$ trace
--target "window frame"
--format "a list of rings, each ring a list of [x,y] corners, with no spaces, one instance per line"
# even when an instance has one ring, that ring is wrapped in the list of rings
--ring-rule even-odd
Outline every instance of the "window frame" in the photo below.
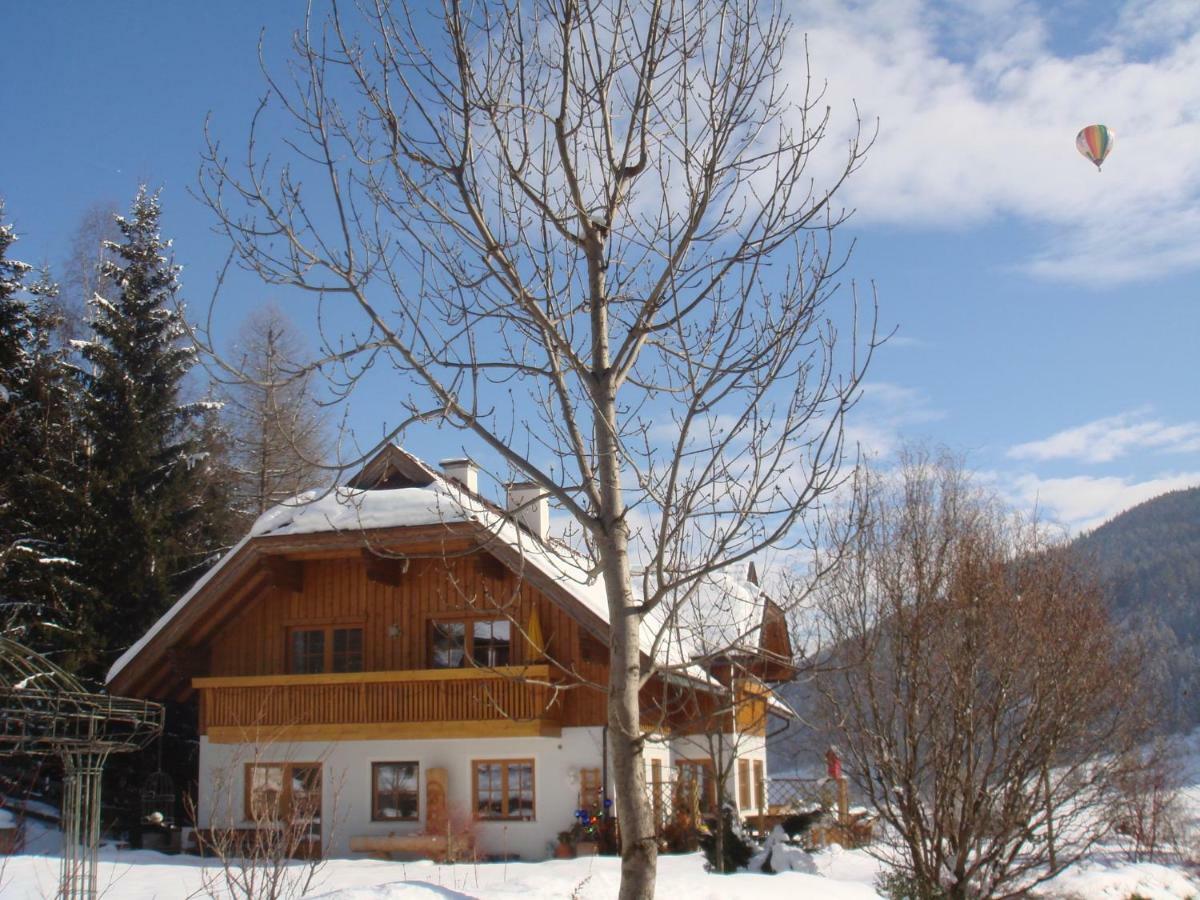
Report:
[[[446,615],[430,615],[426,618],[425,637],[426,669],[461,669],[470,668],[493,669],[520,664],[516,660],[519,645],[523,642],[516,639],[520,632],[516,624],[511,618],[503,616],[465,616],[452,614]],[[509,633],[508,640],[507,661],[500,665],[476,660],[474,626],[482,623],[502,623],[508,627]],[[453,667],[435,665],[434,630],[437,625],[461,625],[463,629],[463,656],[460,665]]]
[[[536,762],[534,758],[507,758],[503,759],[471,759],[471,790],[473,818],[478,821],[535,822],[537,813]],[[502,811],[500,815],[481,814],[479,807],[479,770],[480,765],[499,765],[501,769],[501,803]],[[510,767],[528,765],[530,770],[531,811],[528,817],[511,813],[509,809],[510,800],[513,795],[509,779]]]
[[[385,760],[371,762],[371,822],[419,822],[421,815],[421,763],[416,760]],[[378,772],[382,766],[411,766],[415,768],[413,793],[416,799],[415,809],[412,816],[389,816],[383,814],[379,805],[379,795]]]
[[[286,658],[287,674],[337,674],[367,671],[366,637],[364,623],[360,621],[348,622],[300,622],[287,625],[285,638]],[[297,672],[294,651],[295,635],[304,632],[323,632],[322,667],[320,672]],[[335,669],[333,664],[335,659],[335,633],[341,631],[359,631],[358,668],[344,669]]]
[[[757,809],[763,811],[767,811],[766,795],[765,762],[761,759],[754,759],[753,763],[754,797]]]
[[[319,823],[322,817],[324,774],[321,762],[261,761],[244,763],[244,804],[243,811],[244,821],[253,822],[268,821],[273,822],[282,820],[291,814],[293,793],[292,788],[295,769],[315,769],[317,773],[317,803],[314,816],[310,816],[311,820]],[[258,769],[279,769],[281,779],[279,797],[272,812],[260,819],[255,813],[253,803],[254,790],[253,785],[254,772]]]
[[[693,771],[700,776],[698,782],[698,801],[699,809],[702,814],[713,813],[717,809],[716,792],[715,765],[711,759],[699,758],[682,758],[675,761],[677,791],[682,791],[684,787],[693,778],[684,778],[683,773],[685,769]]]
[[[652,795],[652,804],[655,821],[660,828],[665,822],[664,811],[667,807],[665,800],[665,788],[669,783],[663,776],[664,769],[663,762],[660,758],[654,756],[651,760],[650,771],[650,784]]]
[[[738,793],[738,810],[747,810],[752,809],[751,792],[751,773],[750,760],[744,757],[737,760]]]

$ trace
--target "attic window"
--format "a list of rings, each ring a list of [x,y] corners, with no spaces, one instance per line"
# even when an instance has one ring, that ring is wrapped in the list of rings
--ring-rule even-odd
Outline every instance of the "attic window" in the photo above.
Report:
[[[597,638],[589,633],[581,631],[579,639],[580,653],[582,660],[589,663],[604,664],[608,662],[608,647]]]

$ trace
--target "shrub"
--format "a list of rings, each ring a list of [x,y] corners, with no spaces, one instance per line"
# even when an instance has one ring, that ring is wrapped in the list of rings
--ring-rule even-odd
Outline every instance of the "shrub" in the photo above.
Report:
[[[722,812],[722,821],[723,841],[718,841],[716,826],[700,837],[700,844],[710,871],[730,873],[747,868],[755,849],[742,835],[741,830],[737,825],[733,813],[726,807]]]
[[[894,869],[881,874],[876,881],[875,888],[879,894],[891,900],[946,900],[947,894],[941,886],[936,884],[928,884],[911,873]]]

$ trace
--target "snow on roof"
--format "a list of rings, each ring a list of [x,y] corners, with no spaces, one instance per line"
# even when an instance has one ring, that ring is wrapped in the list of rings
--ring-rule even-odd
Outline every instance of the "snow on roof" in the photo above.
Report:
[[[516,523],[506,513],[427,466],[434,479],[428,486],[387,489],[361,489],[342,487],[324,491],[307,491],[263,513],[248,533],[113,664],[106,677],[109,682],[253,539],[270,536],[341,532],[473,522],[490,532],[497,543],[517,553],[518,567],[528,565],[548,577],[602,621],[609,622],[606,592],[602,575],[590,573],[583,558],[564,545],[539,539]],[[766,598],[759,586],[723,570],[706,576],[677,597],[669,598],[644,619],[641,634],[643,651],[652,652],[656,635],[665,634],[658,647],[657,660],[663,666],[682,666],[731,649],[753,651],[758,645]],[[410,461],[424,467],[415,457]]]
[[[269,535],[302,534],[408,526],[444,524],[471,520],[465,508],[444,490],[417,488],[404,488],[388,490],[362,490],[340,487],[328,492],[308,491],[265,512],[253,525],[250,534],[255,537]]]
[[[753,653],[758,650],[767,597],[760,586],[725,569],[704,575],[684,592],[667,600],[644,618],[642,642],[652,641],[654,635],[665,631],[666,637],[659,649],[657,660],[664,665],[680,665],[699,659],[739,652]]]
[[[571,550],[540,540],[516,524],[503,512],[437,474],[430,486],[369,490],[341,487],[328,491],[307,491],[269,510],[257,519],[248,534],[213,566],[207,573],[113,664],[106,677],[109,683],[251,540],[259,537],[474,522],[488,530],[497,542],[518,552],[520,561],[544,573],[603,621],[608,622],[606,595],[601,577],[590,575]]]

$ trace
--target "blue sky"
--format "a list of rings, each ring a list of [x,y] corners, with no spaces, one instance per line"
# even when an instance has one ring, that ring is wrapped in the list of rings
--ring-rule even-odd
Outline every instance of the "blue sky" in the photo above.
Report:
[[[916,0],[817,0],[792,7],[797,29],[808,33],[813,75],[826,80],[835,139],[849,127],[852,99],[869,122],[879,117],[880,138],[842,200],[857,211],[844,235],[858,242],[846,277],[877,289],[884,324],[898,334],[880,353],[850,427],[866,448],[885,455],[907,437],[941,442],[958,451],[1006,496],[1079,529],[1166,489],[1200,483],[1200,413],[1196,400],[1200,319],[1200,3],[1139,0],[1127,3],[920,2]],[[32,262],[60,263],[82,212],[100,200],[127,206],[140,179],[163,187],[164,234],[173,239],[191,309],[205,310],[227,247],[211,230],[212,214],[193,197],[206,114],[216,134],[236,148],[262,89],[256,50],[264,26],[267,58],[281,60],[304,4],[118,2],[11,5],[5,10],[0,95],[6,123],[0,145],[0,193],[21,237],[16,255]],[[361,439],[374,439],[394,414],[382,389],[357,396],[346,417]],[[1114,152],[1099,174],[1073,148],[1076,130],[1103,121],[1117,133]],[[247,279],[231,284],[219,324],[227,335],[244,312],[272,294]],[[414,435],[413,449],[434,459],[453,452],[443,434]]]

